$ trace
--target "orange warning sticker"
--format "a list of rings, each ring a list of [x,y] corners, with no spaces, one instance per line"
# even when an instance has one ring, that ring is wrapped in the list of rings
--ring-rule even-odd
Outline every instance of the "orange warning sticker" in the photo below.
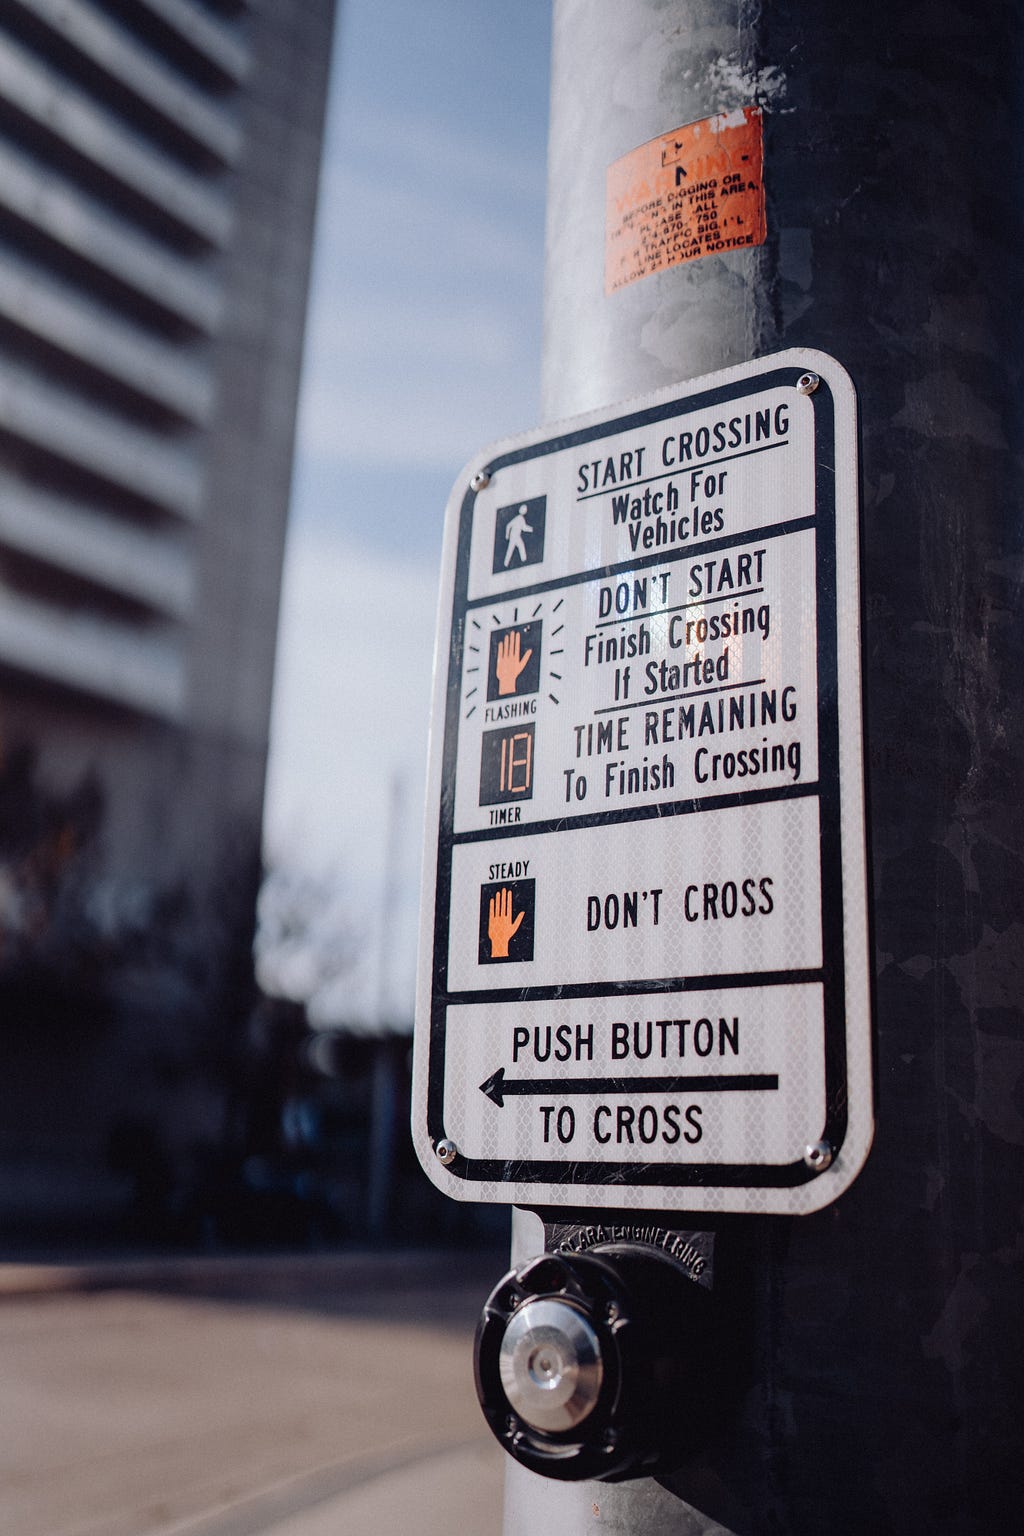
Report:
[[[766,237],[763,173],[763,134],[761,110],[756,107],[746,107],[697,121],[638,147],[609,166],[607,177],[605,290],[608,295],[644,276],[696,258],[763,243]]]

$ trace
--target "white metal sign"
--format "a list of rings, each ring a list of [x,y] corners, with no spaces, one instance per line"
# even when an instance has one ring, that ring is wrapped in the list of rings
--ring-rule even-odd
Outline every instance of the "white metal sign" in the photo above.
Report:
[[[454,1197],[535,1205],[683,1211],[807,1212],[830,1202],[856,1177],[872,1139],[868,948],[861,722],[855,395],[847,373],[828,356],[798,349],[497,445],[470,465],[448,504],[435,683],[413,1090],[414,1141],[429,1176]]]

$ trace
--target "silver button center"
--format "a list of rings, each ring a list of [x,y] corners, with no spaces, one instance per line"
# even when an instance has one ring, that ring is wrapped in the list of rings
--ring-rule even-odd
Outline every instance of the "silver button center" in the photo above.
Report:
[[[499,1366],[502,1384],[512,1409],[530,1426],[543,1431],[572,1429],[591,1412],[599,1396],[603,1373],[599,1339],[588,1321],[572,1305],[557,1299],[542,1299],[525,1304],[510,1320],[500,1347]]]

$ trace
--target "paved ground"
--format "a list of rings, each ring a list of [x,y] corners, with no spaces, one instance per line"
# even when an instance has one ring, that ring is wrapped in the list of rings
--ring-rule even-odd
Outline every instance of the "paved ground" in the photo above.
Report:
[[[501,1528],[502,1454],[485,1429],[473,1391],[471,1338],[479,1305],[504,1266],[502,1257],[441,1254],[248,1263],[61,1268],[0,1266],[0,1529],[8,1536],[384,1536],[496,1536]]]

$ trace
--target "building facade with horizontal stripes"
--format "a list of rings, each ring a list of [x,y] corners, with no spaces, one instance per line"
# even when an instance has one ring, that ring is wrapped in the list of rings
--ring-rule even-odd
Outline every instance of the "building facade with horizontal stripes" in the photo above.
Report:
[[[246,1007],[277,613],[313,222],[335,0],[7,0],[0,10],[0,1011],[0,1216],[13,1188],[36,1189],[28,1205],[97,1199],[97,1190],[136,1188],[147,1145],[152,1167],[218,1138],[231,1095]]]

